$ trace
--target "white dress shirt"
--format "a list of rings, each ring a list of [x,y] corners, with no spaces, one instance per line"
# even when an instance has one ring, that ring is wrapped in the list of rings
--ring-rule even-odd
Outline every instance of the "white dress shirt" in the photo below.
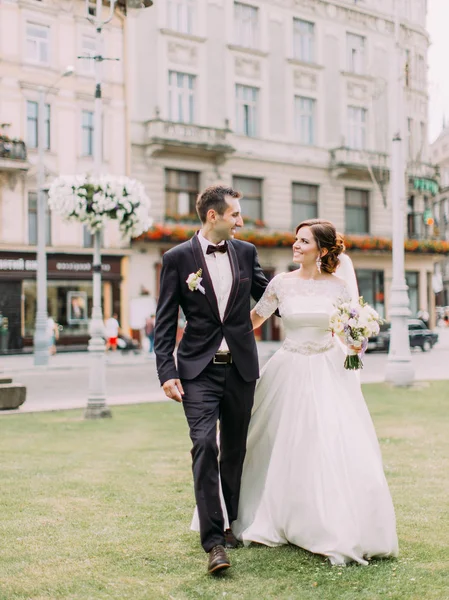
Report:
[[[215,245],[205,238],[200,231],[198,235],[198,239],[201,245],[216,297],[221,321],[223,321],[233,282],[232,273],[228,252],[223,253],[217,252],[210,254],[206,254],[208,245]],[[229,351],[229,348],[224,338],[223,338],[218,351]],[[224,244],[224,241],[219,243],[218,245]]]

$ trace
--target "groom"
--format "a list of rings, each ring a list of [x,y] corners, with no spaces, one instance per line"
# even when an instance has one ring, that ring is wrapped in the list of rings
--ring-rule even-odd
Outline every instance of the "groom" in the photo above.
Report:
[[[219,492],[219,475],[230,524],[237,518],[241,475],[246,449],[246,438],[253,403],[255,386],[259,373],[257,352],[250,316],[250,296],[259,301],[268,283],[259,264],[256,249],[252,244],[233,239],[237,229],[243,226],[240,204],[241,194],[229,187],[218,185],[207,188],[197,197],[196,208],[203,227],[191,239],[169,250],[163,257],[155,332],[155,348],[158,376],[167,397],[182,403],[190,430],[195,495],[199,515],[201,542],[204,549],[209,555],[208,572],[213,573],[228,568],[230,564],[225,548],[237,547],[237,541],[229,529],[225,531]],[[173,355],[175,345],[179,306],[188,320],[177,353],[177,367]],[[220,445],[218,462],[217,427],[220,420]]]

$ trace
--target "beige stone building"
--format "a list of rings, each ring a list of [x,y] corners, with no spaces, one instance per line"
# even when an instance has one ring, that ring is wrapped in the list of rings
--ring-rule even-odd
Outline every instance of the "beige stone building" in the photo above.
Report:
[[[130,69],[129,88],[133,175],[144,181],[152,200],[155,221],[168,230],[172,221],[189,219],[198,190],[220,180],[243,191],[243,215],[263,222],[267,230],[291,231],[302,218],[319,216],[332,220],[339,230],[358,241],[351,252],[363,296],[387,316],[392,273],[390,251],[357,250],[367,238],[391,239],[391,201],[388,191],[390,146],[394,127],[389,109],[392,104],[394,33],[393,1],[295,0],[173,0],[158,3],[129,23],[129,60],[136,68]],[[436,184],[434,169],[428,163],[427,132],[427,51],[430,40],[424,27],[426,0],[401,3],[400,36],[404,59],[403,83],[405,92],[404,130],[407,136],[408,169],[407,178],[407,225],[410,238],[425,237],[417,224],[417,214],[424,211],[429,195],[422,186],[422,179]],[[169,236],[151,235],[134,245],[129,284],[135,293],[143,283],[156,295],[161,254],[174,243]],[[433,313],[433,295],[430,283],[437,256],[410,252],[405,258],[412,313],[425,306]],[[288,248],[267,248],[259,244],[261,264],[269,275],[290,268],[291,252]]]
[[[45,174],[47,184],[58,174],[72,174],[93,171],[94,120],[93,116],[95,84],[93,61],[76,57],[95,54],[95,30],[85,17],[85,1],[47,0],[0,0],[0,305],[0,312],[9,319],[9,338],[6,343],[11,351],[32,343],[36,305],[37,181],[38,86],[46,87],[45,136]],[[53,215],[47,214],[48,290],[48,310],[62,327],[61,343],[87,343],[87,318],[92,302],[92,238],[80,225],[63,223]],[[112,174],[125,175],[127,160],[125,82],[125,69],[123,61],[103,63],[104,127],[104,168]],[[104,232],[103,291],[105,312],[120,311],[124,259],[130,248],[124,248],[116,228],[112,225]],[[124,58],[124,18],[118,10],[104,32],[103,56]],[[81,319],[69,319],[70,302],[74,295],[83,299],[85,310]],[[72,64],[76,72],[70,77],[59,77]]]
[[[440,186],[439,193],[433,198],[433,202],[431,218],[433,222],[429,227],[430,233],[434,238],[445,242],[449,242],[449,128],[444,125],[441,133],[431,146],[430,151],[432,162],[438,166],[440,177]],[[448,251],[445,260],[438,265],[436,271],[436,298],[437,304],[441,307],[449,307],[449,266]]]

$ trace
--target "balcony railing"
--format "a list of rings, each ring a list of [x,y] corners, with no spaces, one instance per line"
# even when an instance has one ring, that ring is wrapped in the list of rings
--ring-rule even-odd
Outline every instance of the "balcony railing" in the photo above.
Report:
[[[174,151],[216,156],[228,154],[234,152],[234,148],[230,144],[227,138],[229,131],[228,129],[221,129],[185,123],[166,121],[157,119],[146,122],[147,132],[147,139],[154,152],[163,151]]]
[[[27,153],[26,146],[24,142],[19,140],[11,140],[5,137],[0,137],[0,159],[9,159],[22,161],[26,161],[27,157]]]
[[[407,172],[410,177],[417,178],[421,178],[436,181],[439,179],[439,166],[428,163],[418,162],[409,162],[407,165]]]
[[[346,147],[341,147],[330,150],[331,158],[331,165],[333,168],[344,167],[351,167],[364,169],[381,170],[389,170],[389,155],[385,153],[370,151],[353,149]]]
[[[0,136],[0,172],[5,173],[9,176],[16,176],[21,172],[26,172],[29,168],[29,164],[27,160],[27,152],[25,142],[18,140],[11,140],[5,136]]]

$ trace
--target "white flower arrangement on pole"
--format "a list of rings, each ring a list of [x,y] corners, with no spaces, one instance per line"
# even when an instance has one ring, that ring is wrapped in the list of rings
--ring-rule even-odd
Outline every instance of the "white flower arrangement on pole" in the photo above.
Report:
[[[84,223],[92,234],[101,230],[109,219],[118,220],[119,228],[124,238],[137,237],[149,229],[153,220],[149,217],[150,199],[146,194],[143,185],[136,180],[125,177],[102,175],[98,177],[83,174],[74,176],[60,176],[54,180],[49,189],[48,203],[50,208],[65,220]]]

